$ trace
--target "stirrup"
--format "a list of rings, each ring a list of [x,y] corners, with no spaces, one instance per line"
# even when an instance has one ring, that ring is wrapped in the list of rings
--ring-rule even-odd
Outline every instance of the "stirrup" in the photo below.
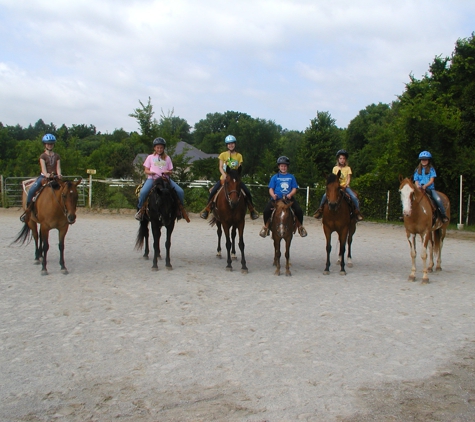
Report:
[[[19,217],[20,221],[24,223],[26,220],[26,215],[27,215],[26,211]]]
[[[209,212],[207,208],[205,208],[200,214],[200,216],[201,218],[206,220],[208,218],[209,214]]]
[[[252,220],[255,220],[259,218],[259,215],[255,209],[252,209],[250,212],[250,216]]]
[[[364,219],[360,212],[356,212],[358,213],[355,213],[355,217],[358,222],[363,220]]]
[[[135,215],[135,219],[139,221],[142,221],[143,217],[143,214],[140,208],[136,213]]]

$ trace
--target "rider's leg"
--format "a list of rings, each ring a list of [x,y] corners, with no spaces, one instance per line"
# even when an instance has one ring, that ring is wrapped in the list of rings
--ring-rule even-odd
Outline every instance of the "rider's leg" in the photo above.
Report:
[[[264,238],[269,234],[269,230],[270,218],[272,214],[273,205],[273,201],[271,199],[267,204],[264,210],[263,215],[264,225],[259,234],[260,236]]]
[[[212,202],[213,198],[217,192],[221,185],[221,181],[218,181],[213,187],[209,195],[208,202],[207,206],[201,211],[200,216],[201,218],[206,219],[207,219],[209,214],[211,211]]]
[[[297,229],[301,237],[305,237],[307,236],[307,232],[303,225],[303,212],[298,202],[294,199],[293,198],[292,204],[292,208],[294,212],[297,219],[296,224],[297,225]]]
[[[361,214],[359,205],[359,201],[357,197],[353,191],[348,187],[347,186],[346,191],[350,196],[352,200],[355,207],[355,214],[357,221],[361,221],[363,220],[363,216]]]
[[[189,216],[188,215],[184,207],[184,191],[176,182],[171,179],[169,180],[170,184],[175,191],[179,200],[178,203],[179,210],[179,214],[178,219],[182,217],[188,222],[190,222]]]
[[[250,192],[246,185],[242,182],[241,183],[241,187],[244,192],[246,196],[246,200],[250,214],[251,220],[255,220],[259,218],[259,215],[255,209],[252,201],[252,197]]]
[[[146,179],[146,180],[140,191],[139,195],[139,199],[137,207],[138,210],[136,214],[135,213],[135,218],[140,221],[141,221],[143,216],[144,210],[143,206],[151,189],[153,185],[153,179],[149,178],[151,179]]]
[[[440,196],[436,190],[432,189],[427,191],[431,192],[430,193],[433,199],[437,205],[441,214],[442,221],[445,223],[449,221],[449,218],[447,217],[445,208],[442,200]]]
[[[44,176],[40,175],[34,183],[33,183],[28,192],[26,206],[24,213],[20,216],[20,221],[25,222],[27,223],[29,219],[31,211],[31,207],[33,200],[34,197],[36,193],[41,186]]]
[[[313,217],[317,219],[321,219],[323,214],[323,208],[324,204],[326,201],[326,193],[324,193],[321,200],[319,207],[314,214]]]

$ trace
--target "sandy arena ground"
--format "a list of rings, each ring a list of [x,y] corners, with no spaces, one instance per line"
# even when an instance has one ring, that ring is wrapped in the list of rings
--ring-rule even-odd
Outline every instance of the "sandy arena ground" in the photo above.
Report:
[[[421,285],[421,257],[417,257],[418,279],[414,284],[407,281],[410,270],[410,257],[403,227],[365,222],[358,225],[353,248],[353,267],[340,277],[334,252],[330,275],[324,276],[325,242],[320,221],[306,219],[308,238],[295,237],[291,250],[293,277],[274,276],[272,240],[258,237],[261,223],[247,220],[245,234],[248,275],[241,274],[239,261],[233,263],[234,272],[225,271],[226,260],[216,259],[216,232],[195,214],[190,224],[180,220],[171,239],[173,272],[166,270],[161,260],[158,272],[151,272],[151,260],[146,262],[134,247],[138,224],[131,214],[91,213],[82,210],[66,238],[66,264],[70,275],[60,274],[56,230],[50,233],[49,276],[40,276],[40,267],[33,265],[33,244],[9,246],[21,228],[18,210],[0,209],[0,421],[271,421],[475,421],[475,239],[451,230],[444,246],[442,272],[430,274],[431,284]]]

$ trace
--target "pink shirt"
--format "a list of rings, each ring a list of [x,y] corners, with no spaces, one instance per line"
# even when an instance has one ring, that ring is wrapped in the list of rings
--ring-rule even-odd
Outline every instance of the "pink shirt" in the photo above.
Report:
[[[155,154],[150,154],[145,160],[143,164],[144,167],[149,168],[153,172],[157,174],[151,175],[149,174],[147,178],[150,179],[156,179],[162,176],[164,171],[170,171],[174,168],[171,160],[168,154],[164,161],[159,155]]]

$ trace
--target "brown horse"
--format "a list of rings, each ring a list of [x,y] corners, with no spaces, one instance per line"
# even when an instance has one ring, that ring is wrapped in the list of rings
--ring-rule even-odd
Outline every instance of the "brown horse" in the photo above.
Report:
[[[216,203],[213,212],[213,218],[209,223],[212,227],[215,223],[217,227],[218,243],[217,256],[221,257],[221,237],[223,229],[226,237],[227,261],[226,270],[232,271],[232,260],[231,251],[235,256],[235,244],[236,232],[239,232],[239,248],[241,252],[241,272],[247,274],[248,270],[246,263],[244,251],[245,246],[243,237],[247,207],[244,195],[242,194],[241,183],[241,165],[237,170],[226,167],[226,176],[223,187],[219,190],[216,199]]]
[[[436,271],[441,271],[441,257],[443,242],[449,222],[443,223],[441,219],[437,214],[431,200],[426,193],[420,189],[408,178],[404,178],[400,174],[399,179],[400,183],[399,190],[401,198],[405,226],[407,239],[409,244],[412,261],[412,269],[407,281],[415,281],[415,276],[416,270],[415,259],[417,255],[416,250],[416,234],[420,235],[422,248],[421,257],[423,265],[423,272],[422,283],[429,283],[428,272],[433,272],[434,260],[434,252],[437,256],[437,260]],[[439,192],[445,207],[447,217],[450,217],[450,203],[448,198],[443,193]],[[429,266],[427,266],[427,249],[429,246]]]
[[[274,262],[273,264],[276,268],[275,275],[280,275],[281,240],[284,239],[286,247],[285,255],[286,261],[286,276],[291,276],[290,265],[290,247],[293,236],[296,230],[296,227],[293,214],[291,208],[293,202],[282,199],[275,202],[274,209],[271,219],[271,224],[270,228],[272,232],[272,236],[274,244]]]
[[[345,194],[340,187],[339,181],[341,172],[339,171],[336,175],[332,173],[327,177],[326,192],[327,200],[323,207],[323,215],[322,219],[323,227],[326,239],[326,247],[327,257],[325,269],[323,274],[328,275],[330,266],[331,236],[332,232],[337,232],[340,246],[339,251],[340,275],[346,275],[345,266],[345,255],[346,243],[348,243],[348,259],[351,263],[351,247],[352,241],[356,228],[356,217],[351,213],[351,209],[350,205],[344,196]]]
[[[48,181],[32,206],[30,217],[26,222],[14,242],[21,243],[29,242],[33,236],[35,243],[35,264],[42,263],[41,275],[47,275],[47,253],[49,249],[49,231],[52,229],[57,229],[59,233],[59,243],[60,259],[59,263],[63,274],[68,274],[64,259],[64,241],[70,225],[75,223],[76,219],[76,210],[78,198],[78,194],[77,187],[82,179],[75,181],[63,181],[58,179]],[[23,191],[23,206],[25,209],[27,192]],[[40,227],[38,232],[38,223]]]

